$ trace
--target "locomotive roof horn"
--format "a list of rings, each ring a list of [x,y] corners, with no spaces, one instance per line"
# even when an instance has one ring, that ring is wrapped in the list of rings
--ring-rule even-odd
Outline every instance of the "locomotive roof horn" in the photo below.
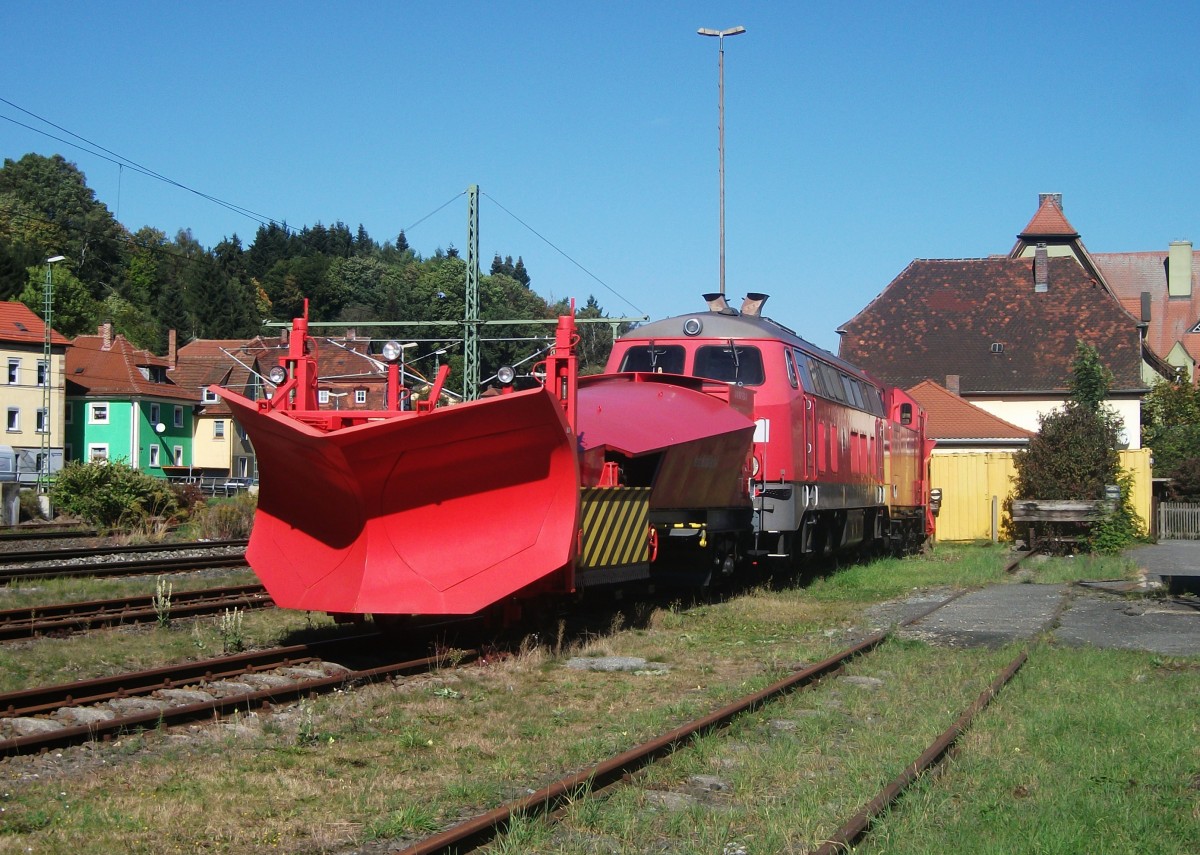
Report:
[[[768,294],[756,292],[748,292],[744,299],[740,310],[742,315],[752,317],[759,317],[763,306],[769,298]]]
[[[728,305],[724,294],[720,293],[707,293],[702,296],[708,305],[709,310],[716,313],[724,315],[738,315],[737,311]]]

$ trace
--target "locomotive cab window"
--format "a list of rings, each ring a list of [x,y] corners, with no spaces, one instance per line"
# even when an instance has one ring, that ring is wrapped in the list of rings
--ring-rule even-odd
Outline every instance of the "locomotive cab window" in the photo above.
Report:
[[[730,342],[724,345],[699,346],[695,354],[692,374],[695,376],[718,381],[750,386],[764,383],[763,361],[759,348],[742,346]]]
[[[629,348],[624,355],[619,370],[623,372],[640,372],[678,374],[684,374],[685,351],[681,345],[658,345],[652,342],[647,345],[636,345]]]
[[[902,403],[900,406],[900,423],[903,425],[911,425],[913,420],[913,408],[911,403]]]

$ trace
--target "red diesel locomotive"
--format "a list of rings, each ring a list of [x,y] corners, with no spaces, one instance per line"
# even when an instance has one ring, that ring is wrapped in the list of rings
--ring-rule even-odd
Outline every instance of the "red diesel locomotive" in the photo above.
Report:
[[[296,318],[272,398],[255,401],[215,386],[255,444],[260,478],[259,506],[246,557],[279,606],[345,615],[470,614],[536,597],[640,579],[703,583],[767,560],[787,561],[859,547],[913,548],[931,534],[924,413],[902,390],[884,388],[850,365],[760,314],[766,295],[750,294],[737,312],[718,295],[709,295],[709,310],[650,323],[617,340],[604,375],[578,377],[573,317],[560,317],[553,351],[535,373],[545,379],[539,387],[450,406],[435,406],[449,369],[442,365],[431,395],[412,410],[399,410],[399,372],[392,362],[385,410],[320,410],[317,404],[316,340],[308,334],[307,318]],[[385,360],[402,350],[384,345]]]

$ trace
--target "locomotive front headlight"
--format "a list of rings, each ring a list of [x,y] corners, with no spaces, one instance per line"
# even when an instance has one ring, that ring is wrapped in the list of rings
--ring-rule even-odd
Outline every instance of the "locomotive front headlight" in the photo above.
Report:
[[[278,386],[284,383],[287,378],[287,372],[283,367],[277,365],[268,372],[267,378],[273,385]]]
[[[497,371],[496,377],[499,382],[504,385],[509,385],[515,380],[515,370],[509,366],[501,366]]]
[[[683,332],[689,336],[696,336],[702,331],[703,325],[700,319],[693,317],[686,320],[683,325]]]
[[[390,363],[395,362],[400,358],[403,353],[403,348],[399,342],[394,340],[389,340],[382,345],[381,352],[384,359]]]

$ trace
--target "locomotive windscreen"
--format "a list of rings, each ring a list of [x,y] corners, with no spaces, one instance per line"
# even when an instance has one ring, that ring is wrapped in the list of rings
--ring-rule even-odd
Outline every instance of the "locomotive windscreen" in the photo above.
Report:
[[[703,346],[697,349],[694,362],[693,375],[698,377],[749,386],[760,385],[764,382],[764,371],[761,353],[758,348],[736,345],[731,342],[725,345]]]
[[[620,369],[623,372],[643,372],[677,374],[684,374],[685,352],[681,345],[659,345],[651,342],[647,345],[630,347],[623,358]]]

